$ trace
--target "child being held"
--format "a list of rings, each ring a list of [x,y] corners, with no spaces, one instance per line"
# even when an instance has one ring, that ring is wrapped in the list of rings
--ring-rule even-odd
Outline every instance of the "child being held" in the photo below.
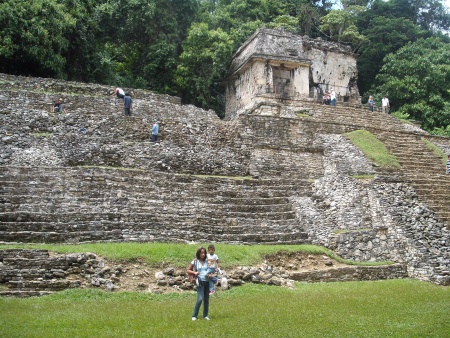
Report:
[[[207,273],[208,277],[211,274],[215,274],[216,272],[219,268],[219,261],[218,257],[215,253],[215,249],[214,245],[209,245],[208,248],[207,258],[208,268]],[[217,284],[218,278],[215,276],[211,278],[209,278],[209,287],[210,291],[209,293],[210,295],[214,293],[215,291],[214,285]]]

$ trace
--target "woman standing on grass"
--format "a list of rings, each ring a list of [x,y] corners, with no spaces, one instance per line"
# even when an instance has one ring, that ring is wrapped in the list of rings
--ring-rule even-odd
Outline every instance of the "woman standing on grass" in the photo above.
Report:
[[[192,317],[193,321],[197,320],[198,315],[200,307],[203,301],[203,317],[206,321],[211,319],[208,317],[209,305],[209,280],[207,274],[208,266],[206,258],[206,250],[204,247],[200,247],[196,253],[196,258],[190,264],[186,272],[196,276],[197,292],[197,299]]]

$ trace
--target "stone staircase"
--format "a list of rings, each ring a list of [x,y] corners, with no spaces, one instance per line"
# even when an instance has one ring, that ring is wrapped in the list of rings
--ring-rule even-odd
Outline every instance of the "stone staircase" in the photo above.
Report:
[[[275,243],[279,242],[298,243],[308,243],[307,235],[298,223],[289,196],[295,191],[310,194],[309,181],[290,182],[282,180],[240,180],[167,174],[156,172],[134,171],[94,168],[25,168],[2,167],[0,178],[0,240],[7,242],[73,242],[96,241],[203,241],[256,242]]]
[[[397,158],[400,163],[402,176],[404,180],[413,186],[420,200],[425,203],[435,212],[438,217],[450,227],[450,175],[445,174],[445,165],[442,163],[442,159],[434,154],[426,145],[422,137],[418,135],[403,133],[394,133],[380,132],[377,136]]]
[[[445,167],[441,158],[434,154],[432,150],[427,147],[424,140],[428,134],[421,132],[413,132],[404,124],[390,115],[379,112],[372,113],[367,109],[361,110],[357,108],[320,106],[315,105],[312,111],[315,120],[328,121],[332,118],[337,123],[351,125],[356,129],[367,129],[377,136],[386,146],[391,153],[397,157],[401,166],[399,173],[404,180],[414,188],[420,201],[427,204],[436,214],[441,221],[447,224],[447,228],[450,229],[450,175],[445,175]]]
[[[374,129],[383,129],[381,130],[396,132],[401,131],[405,131],[405,125],[397,119],[390,115],[383,113],[380,111],[370,112],[368,108],[364,107],[342,106],[331,107],[331,106],[316,103],[307,107],[309,112],[316,122],[321,122],[346,125],[350,126],[354,129],[365,129],[369,130]]]

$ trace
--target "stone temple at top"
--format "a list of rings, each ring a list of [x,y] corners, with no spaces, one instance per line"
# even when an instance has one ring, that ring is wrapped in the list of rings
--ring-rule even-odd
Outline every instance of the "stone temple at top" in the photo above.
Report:
[[[337,102],[360,103],[361,99],[357,87],[357,56],[351,51],[350,47],[337,43],[314,39],[282,30],[262,28],[254,33],[237,51],[233,57],[228,77],[225,82],[226,88],[226,104],[225,119],[231,119],[244,112],[250,110],[259,103],[276,102],[295,106],[301,101],[309,100],[314,101],[321,100],[323,93],[332,89],[336,92]]]

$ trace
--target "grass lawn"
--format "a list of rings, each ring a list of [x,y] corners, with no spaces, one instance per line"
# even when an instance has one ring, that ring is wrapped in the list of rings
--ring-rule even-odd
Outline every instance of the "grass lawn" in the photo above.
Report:
[[[200,317],[195,323],[191,319],[196,296],[195,292],[156,294],[140,292],[120,292],[110,293],[96,289],[71,289],[50,296],[26,298],[0,298],[0,337],[207,337],[432,337],[450,337],[450,287],[438,286],[427,282],[405,279],[400,280],[329,283],[297,283],[295,290],[258,284],[248,284],[225,291],[220,290],[211,298],[209,323]],[[93,243],[91,244],[67,245],[39,244],[0,245],[0,249],[14,248],[43,248],[61,253],[78,252],[91,252],[115,260],[132,260],[138,257],[153,265],[164,266],[173,265],[183,267],[192,259],[199,244],[194,245],[166,243]],[[249,265],[259,262],[267,255],[283,251],[300,251],[315,254],[328,254],[332,256],[332,252],[322,247],[297,245],[256,245],[252,246],[216,244],[217,252],[224,266]]]
[[[218,292],[211,298],[209,322],[202,319],[192,322],[191,317],[196,297],[194,291],[182,294],[108,293],[97,290],[70,290],[49,296],[24,299],[0,298],[0,336],[5,337],[228,337],[450,337],[450,288],[414,280],[391,280],[385,281],[309,284],[299,282],[295,291],[278,287],[251,284]]]

